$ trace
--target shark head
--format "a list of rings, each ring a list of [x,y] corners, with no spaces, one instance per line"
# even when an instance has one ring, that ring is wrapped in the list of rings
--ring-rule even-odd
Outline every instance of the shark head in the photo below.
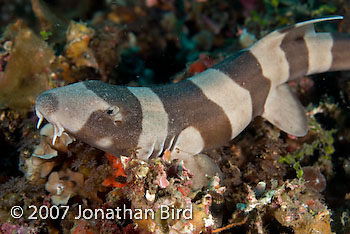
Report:
[[[38,128],[44,118],[53,125],[55,130],[53,144],[57,137],[61,136],[64,131],[78,139],[107,152],[114,154],[119,154],[131,149],[136,145],[139,132],[141,128],[142,112],[139,112],[140,108],[139,103],[126,87],[116,86],[111,85],[98,81],[86,81],[46,91],[39,96],[36,101],[35,111],[39,119]]]

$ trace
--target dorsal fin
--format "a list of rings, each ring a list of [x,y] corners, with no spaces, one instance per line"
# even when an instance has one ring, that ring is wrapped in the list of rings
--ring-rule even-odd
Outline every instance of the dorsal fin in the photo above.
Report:
[[[284,27],[278,29],[273,31],[258,41],[256,44],[267,43],[267,41],[270,41],[270,43],[275,43],[273,38],[279,38],[283,37],[285,39],[286,36],[289,40],[294,40],[298,38],[302,37],[307,34],[313,34],[315,33],[314,24],[320,22],[334,20],[338,20],[343,19],[343,16],[329,16],[327,17],[319,18],[297,23],[296,24]],[[285,35],[288,34],[288,36]]]
[[[292,26],[276,30],[261,39],[249,48],[250,51],[258,61],[262,69],[263,75],[270,80],[273,86],[276,86],[284,83],[291,78],[297,78],[293,75],[303,73],[307,74],[307,71],[291,70],[291,66],[290,62],[291,58],[287,58],[287,56],[293,56],[293,62],[300,62],[298,58],[294,55],[297,54],[296,47],[299,46],[302,50],[300,56],[302,58],[307,58],[308,52],[305,44],[302,39],[306,36],[315,36],[314,23],[330,20],[342,19],[342,16],[331,16],[298,23]],[[296,45],[291,44],[289,51],[285,51],[289,48],[282,48],[280,47],[288,44],[288,42],[295,42]],[[307,65],[305,65],[306,69]]]
[[[280,33],[285,33],[292,34],[288,36],[288,40],[293,40],[297,38],[302,37],[307,34],[311,33],[311,34],[315,33],[314,24],[320,22],[334,20],[338,20],[343,19],[343,16],[326,16],[328,17],[319,18],[297,23],[296,24],[281,28],[277,30]]]
[[[303,107],[297,98],[293,94],[290,90],[288,84],[282,84],[273,91],[271,91],[266,101],[264,113],[261,115],[271,123],[283,131],[289,134],[300,137],[301,136],[305,136],[307,132],[307,118],[304,111]]]

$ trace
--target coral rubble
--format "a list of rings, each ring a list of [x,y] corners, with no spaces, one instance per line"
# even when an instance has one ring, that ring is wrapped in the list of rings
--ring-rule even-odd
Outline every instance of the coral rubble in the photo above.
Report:
[[[302,1],[276,0],[272,1],[244,0],[237,1],[179,0],[162,0],[50,1],[34,0],[30,2],[5,0],[0,6],[0,27],[2,34],[0,41],[0,219],[0,233],[243,233],[348,233],[350,229],[350,123],[350,77],[348,72],[329,73],[306,77],[288,84],[307,108],[310,132],[304,137],[298,138],[281,132],[261,118],[257,118],[234,140],[219,148],[204,153],[211,158],[199,157],[203,168],[212,159],[218,167],[212,168],[213,174],[205,176],[198,165],[189,166],[182,160],[171,160],[169,151],[147,161],[121,155],[110,155],[63,134],[53,146],[54,130],[50,123],[37,130],[33,107],[36,97],[44,90],[88,79],[95,79],[119,85],[146,86],[162,83],[175,83],[206,70],[238,50],[248,47],[268,32],[280,26],[330,14],[345,15],[344,21],[333,25],[321,24],[329,31],[349,32],[350,5],[343,0],[319,1],[306,0]],[[14,206],[22,207],[22,218],[10,216]],[[29,219],[32,214],[38,219]]]

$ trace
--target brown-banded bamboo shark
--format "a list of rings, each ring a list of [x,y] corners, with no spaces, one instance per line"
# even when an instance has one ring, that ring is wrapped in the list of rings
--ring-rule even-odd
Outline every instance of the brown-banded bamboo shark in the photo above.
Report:
[[[257,116],[261,116],[285,132],[297,136],[304,136],[307,132],[307,119],[302,106],[290,91],[287,82],[303,76],[330,71],[350,69],[350,37],[341,34],[325,33],[316,33],[313,24],[324,21],[342,19],[342,16],[332,16],[303,22],[273,31],[250,47],[224,60],[210,69],[178,83],[151,87],[124,87],[91,80],[49,90],[41,94],[37,99],[35,110],[41,124],[43,117],[55,126],[55,132],[53,141],[65,131],[76,138],[97,148],[115,155],[129,155],[133,152],[142,159],[158,156],[167,148],[175,158],[187,158],[206,150],[218,147],[237,136]]]

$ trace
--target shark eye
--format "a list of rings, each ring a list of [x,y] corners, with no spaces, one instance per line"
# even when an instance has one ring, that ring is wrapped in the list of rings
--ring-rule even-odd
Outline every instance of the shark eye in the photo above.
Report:
[[[105,113],[109,115],[114,122],[114,124],[118,126],[119,125],[122,123],[123,117],[122,113],[120,112],[120,108],[117,106],[109,106],[105,111]]]
[[[120,110],[118,106],[111,106],[105,110],[106,113],[111,116],[115,116],[119,113],[119,109]]]

